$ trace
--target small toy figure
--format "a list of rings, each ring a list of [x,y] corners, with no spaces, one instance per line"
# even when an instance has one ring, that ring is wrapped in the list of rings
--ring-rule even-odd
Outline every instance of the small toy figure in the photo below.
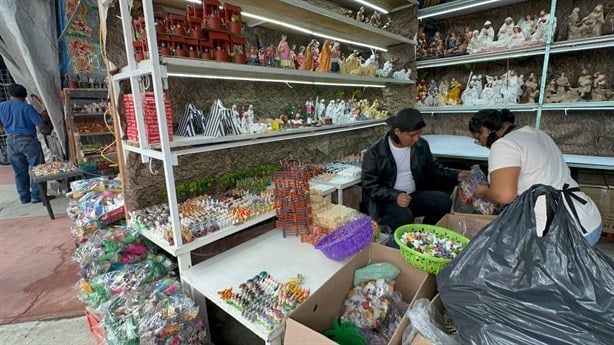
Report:
[[[537,43],[542,43],[546,40],[546,35],[551,18],[550,14],[543,8],[540,12],[540,16],[537,21],[535,31],[531,37],[530,41]],[[554,23],[553,30],[557,29],[556,28],[556,19],[557,18],[553,17]],[[554,31],[553,34],[554,36]]]
[[[361,6],[356,14],[356,15],[355,19],[360,22],[364,22],[365,18],[365,10],[364,6]]]
[[[565,72],[561,72],[560,76],[556,79],[557,88],[557,92],[555,92],[559,95],[561,95],[565,94],[571,85],[569,81],[569,80],[565,74]]]
[[[386,23],[382,26],[382,30],[383,29],[390,32],[394,32],[393,19],[392,21],[391,17],[388,17]]]
[[[606,101],[612,99],[612,93],[609,86],[609,82],[606,74],[600,71],[594,73],[593,79],[592,100],[595,101]]]
[[[252,65],[259,64],[260,61],[259,61],[257,49],[253,47],[254,48],[251,48],[249,53],[248,56],[248,63]]]
[[[265,51],[266,65],[269,66],[273,66],[273,62],[274,58],[276,55],[275,48],[272,46],[274,45],[271,45],[267,47]]]
[[[518,26],[513,27],[513,32],[508,44],[509,48],[521,46],[525,44],[526,40],[521,28]]]
[[[460,95],[461,97],[462,84],[453,77],[450,82],[448,86],[448,92],[447,96],[446,101],[445,103],[449,105],[459,105],[461,104]]]
[[[325,99],[320,99],[316,106],[315,113],[316,111],[316,116],[319,121],[323,121],[323,120],[325,116],[326,107],[325,103]]]
[[[435,32],[434,36],[432,40],[429,45],[427,52],[428,57],[442,56],[445,50],[444,43],[439,32]]]
[[[445,47],[445,55],[454,55],[462,53],[460,48],[461,42],[457,35],[456,31],[451,31],[450,34],[446,40]]]
[[[372,15],[369,19],[369,24],[376,27],[379,27],[381,24],[380,14],[376,11],[374,11]]]

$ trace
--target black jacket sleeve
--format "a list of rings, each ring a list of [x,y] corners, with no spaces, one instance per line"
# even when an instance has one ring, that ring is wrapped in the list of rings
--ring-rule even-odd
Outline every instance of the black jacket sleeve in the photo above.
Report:
[[[376,202],[382,201],[395,202],[400,192],[391,187],[385,185],[386,184],[384,175],[390,172],[384,172],[379,163],[383,163],[379,161],[374,148],[372,147],[366,151],[363,158],[361,178],[362,186],[365,195]]]

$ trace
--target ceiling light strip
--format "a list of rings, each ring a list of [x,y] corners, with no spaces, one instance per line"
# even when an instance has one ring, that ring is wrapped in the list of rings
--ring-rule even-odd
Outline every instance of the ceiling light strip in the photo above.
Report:
[[[269,82],[274,82],[294,84],[320,85],[331,86],[356,87],[364,87],[381,88],[385,88],[386,86],[382,84],[368,84],[332,82],[309,81],[305,81],[286,79],[271,79],[263,78],[245,77],[225,76],[221,75],[199,74],[178,73],[174,72],[169,72],[167,76],[172,77],[200,78],[209,79],[216,79],[233,80],[246,81]]]
[[[288,28],[304,33],[311,35],[330,39],[345,43],[352,45],[366,47],[372,49],[379,50],[387,53],[387,49],[380,47],[354,41],[344,39],[313,31],[304,28],[299,26],[273,19],[250,13],[246,12],[242,12],[243,16],[252,18],[268,22]]]
[[[445,14],[449,13],[463,10],[479,6],[483,6],[491,3],[499,1],[500,0],[483,0],[485,1],[476,2],[469,4],[461,6],[452,6],[449,8],[422,15],[418,14],[418,19],[420,20],[431,17],[444,15]]]

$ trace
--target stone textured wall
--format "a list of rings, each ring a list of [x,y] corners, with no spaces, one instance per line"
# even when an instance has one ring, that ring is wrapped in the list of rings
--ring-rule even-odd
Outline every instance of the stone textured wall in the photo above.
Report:
[[[290,104],[301,107],[309,95],[326,99],[351,97],[379,99],[380,105],[393,114],[405,107],[415,105],[415,86],[393,86],[383,89],[334,88],[283,84],[170,78],[169,83],[169,94],[173,102],[174,117],[176,124],[183,113],[185,102],[192,101],[201,109],[208,110],[212,101],[219,98],[228,106],[253,104],[257,115],[263,117],[276,117]],[[219,176],[228,171],[277,161],[291,155],[308,161],[319,162],[327,161],[365,149],[384,133],[387,128],[383,127],[276,143],[257,145],[180,157],[180,165],[174,168],[177,184],[212,176]],[[560,111],[543,111],[540,126],[553,137],[564,153],[614,156],[614,117],[611,111],[570,111],[568,115]],[[427,70],[416,73],[414,59],[414,46],[401,44],[380,55],[380,61],[390,60],[395,63],[395,69],[412,68],[412,79],[439,80],[455,77],[464,83],[472,70],[484,74],[502,74],[511,68],[526,76],[532,72],[540,76],[542,72],[543,57],[531,57]],[[485,20],[491,20],[496,31],[506,16],[518,17],[528,14],[537,15],[541,9],[550,9],[550,0],[532,0],[500,8],[437,22],[426,20],[420,30],[441,31],[444,38],[451,29],[462,31],[465,26],[480,29]],[[130,154],[128,158],[127,185],[127,204],[132,209],[162,202],[161,191],[165,188],[163,175],[152,176],[147,165],[141,163],[137,156]],[[573,83],[582,67],[592,71],[601,70],[612,76],[614,71],[611,63],[612,49],[553,55],[547,78],[566,72]],[[444,134],[467,135],[467,123],[472,114],[428,114],[428,109],[423,108],[427,125],[424,134]],[[124,66],[126,62],[118,6],[110,9],[107,21],[108,28],[107,55],[116,66]],[[399,34],[412,38],[418,30],[417,8],[413,6],[391,14],[395,29]],[[245,25],[244,32],[249,47],[277,45],[281,33],[257,27],[250,28]],[[559,0],[556,14],[560,25],[574,7],[580,7],[582,16],[589,13],[596,3],[578,0]],[[604,33],[614,32],[609,20],[614,14],[614,0],[603,0],[607,15]],[[516,113],[518,125],[533,125],[536,120],[536,112]],[[288,31],[288,42],[298,46],[305,45],[313,38]],[[345,13],[345,9],[341,9],[326,0],[308,0],[313,3],[339,13]],[[140,0],[134,0],[133,16],[141,15]],[[352,48],[342,45],[342,51],[346,56]],[[154,162],[153,167],[161,170],[159,162]],[[369,54],[368,50],[362,49],[363,54]]]
[[[202,153],[179,157],[179,165],[174,168],[176,184],[198,180],[207,177],[218,177],[227,172],[256,166],[271,163],[275,164],[289,157],[295,157],[307,162],[317,163],[332,161],[351,154],[358,154],[362,150],[367,148],[385,134],[387,127],[383,125],[377,127],[327,135],[314,136],[306,138],[254,145]],[[163,173],[152,175],[149,170],[149,164],[142,164],[138,155],[132,153],[128,154],[128,172],[126,180],[126,203],[129,209],[136,209],[165,201],[161,194],[165,189],[165,182]],[[151,168],[162,172],[163,168],[159,161],[153,161]]]

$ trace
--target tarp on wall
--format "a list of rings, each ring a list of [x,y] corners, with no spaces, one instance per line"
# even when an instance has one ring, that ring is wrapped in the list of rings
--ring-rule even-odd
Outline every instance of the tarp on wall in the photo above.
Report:
[[[61,98],[60,97],[61,89],[60,68],[56,30],[54,0],[1,0],[0,5],[0,53],[16,83],[24,85],[30,94],[36,94],[42,101],[49,114],[55,130],[63,155],[66,155],[65,140],[66,136]]]

